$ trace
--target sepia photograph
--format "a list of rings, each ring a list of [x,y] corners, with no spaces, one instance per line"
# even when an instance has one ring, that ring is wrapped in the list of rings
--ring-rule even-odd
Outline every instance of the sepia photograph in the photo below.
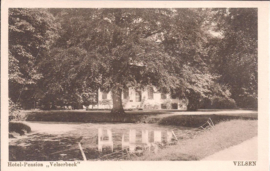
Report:
[[[51,7],[41,8],[13,7],[8,9],[7,39],[8,81],[8,125],[7,139],[8,147],[8,167],[16,167],[21,161],[32,162],[36,166],[42,166],[35,162],[55,161],[55,165],[67,166],[69,162],[110,161],[116,162],[123,161],[232,161],[231,166],[255,166],[259,155],[258,144],[259,124],[258,120],[259,110],[259,52],[258,48],[259,18],[257,7],[210,7],[182,8],[178,7],[172,8],[136,8],[116,7],[55,8]]]

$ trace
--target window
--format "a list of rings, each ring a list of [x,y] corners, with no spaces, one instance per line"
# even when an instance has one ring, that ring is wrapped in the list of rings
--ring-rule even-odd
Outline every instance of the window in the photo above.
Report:
[[[178,98],[177,97],[177,94],[171,94],[171,98],[174,99]]]
[[[161,93],[161,99],[166,99],[166,94],[165,93]]]
[[[136,91],[136,102],[141,102],[141,91]]]
[[[124,89],[123,93],[124,99],[127,99],[129,96],[129,89],[127,88],[125,89]]]
[[[153,94],[154,92],[153,87],[149,87],[148,90],[148,99],[153,99]]]
[[[107,99],[107,93],[106,92],[102,92],[102,99]]]
[[[178,109],[178,104],[176,103],[172,103],[171,106],[172,109]]]
[[[167,109],[167,105],[165,104],[161,104],[161,109]]]

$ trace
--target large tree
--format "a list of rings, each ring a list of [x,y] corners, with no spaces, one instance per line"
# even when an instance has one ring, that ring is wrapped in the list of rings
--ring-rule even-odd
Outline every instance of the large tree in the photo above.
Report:
[[[9,96],[13,102],[23,102],[27,105],[33,97],[34,91],[34,85],[42,78],[42,74],[38,70],[38,65],[37,65],[46,54],[57,36],[57,25],[54,21],[53,15],[46,9],[32,9],[11,8],[9,11]]]
[[[113,105],[112,113],[117,114],[124,114],[121,98],[122,90],[128,87],[134,87],[141,88],[147,85],[155,85],[160,91],[167,92],[178,89],[189,98],[188,94],[197,93],[201,96],[208,92],[209,88],[207,85],[212,78],[204,61],[206,53],[203,46],[206,41],[204,38],[205,33],[202,27],[204,21],[199,9],[194,9],[54,9],[52,11],[56,16],[61,24],[62,31],[55,47],[50,56],[46,61],[48,67],[44,67],[52,77],[54,81],[49,81],[48,84],[58,84],[52,87],[58,91],[75,90],[81,90],[81,85],[85,84],[94,87],[99,87],[105,91],[112,91]],[[196,82],[191,76],[199,76],[200,78],[196,77],[201,83]],[[51,69],[48,70],[49,65]],[[192,110],[196,109],[191,107]]]

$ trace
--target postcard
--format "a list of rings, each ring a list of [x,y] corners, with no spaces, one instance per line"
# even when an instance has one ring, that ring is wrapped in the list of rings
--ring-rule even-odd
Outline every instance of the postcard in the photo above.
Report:
[[[112,170],[208,170],[242,170],[267,171],[269,166],[269,3],[261,1],[240,2],[236,1],[199,1],[193,2],[157,1],[28,1],[11,0],[2,2],[1,75],[1,165],[2,171],[23,170]]]

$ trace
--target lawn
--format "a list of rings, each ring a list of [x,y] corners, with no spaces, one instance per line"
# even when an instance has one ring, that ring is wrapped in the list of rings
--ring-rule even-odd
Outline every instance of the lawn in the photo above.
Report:
[[[228,121],[222,122],[218,124],[211,129],[205,131],[198,135],[193,137],[193,138],[180,141],[176,145],[165,148],[161,150],[156,154],[146,154],[140,157],[133,158],[133,160],[175,160],[199,160],[204,158],[219,151],[223,150],[231,146],[239,144],[246,140],[251,138],[257,136],[257,129],[258,131],[257,121],[253,120],[232,120]]]
[[[71,122],[94,123],[158,123],[168,125],[173,125],[194,127],[204,123],[208,118],[212,119],[215,124],[221,121],[235,119],[250,119],[257,120],[257,111],[252,111],[249,113],[244,113],[247,111],[232,111],[228,110],[224,112],[223,110],[206,110],[195,112],[190,112],[175,110],[154,110],[132,111],[126,111],[127,114],[122,116],[117,116],[110,114],[110,111],[80,111],[72,110],[74,111],[60,110],[53,111],[30,111],[24,112],[26,116],[26,121],[35,121],[58,122]]]

